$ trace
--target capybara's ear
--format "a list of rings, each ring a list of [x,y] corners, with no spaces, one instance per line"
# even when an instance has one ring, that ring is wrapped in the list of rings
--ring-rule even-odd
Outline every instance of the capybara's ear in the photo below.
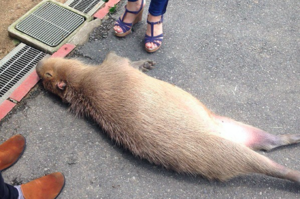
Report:
[[[61,81],[57,83],[57,87],[61,90],[65,90],[65,89],[67,85],[65,81]]]

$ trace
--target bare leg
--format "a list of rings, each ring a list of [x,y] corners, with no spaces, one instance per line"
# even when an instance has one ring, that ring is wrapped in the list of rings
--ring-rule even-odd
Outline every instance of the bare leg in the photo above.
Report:
[[[220,136],[232,141],[242,144],[252,149],[257,150],[263,150],[268,151],[281,146],[298,143],[300,142],[300,134],[295,134],[275,135],[268,133],[262,130],[249,125],[244,124],[236,121],[229,118],[223,117],[214,114],[215,121],[217,122],[219,128],[218,132]]]
[[[153,69],[155,64],[156,63],[150,60],[138,60],[140,61],[135,61],[130,63],[132,67],[133,67],[141,71],[146,72],[149,70]]]

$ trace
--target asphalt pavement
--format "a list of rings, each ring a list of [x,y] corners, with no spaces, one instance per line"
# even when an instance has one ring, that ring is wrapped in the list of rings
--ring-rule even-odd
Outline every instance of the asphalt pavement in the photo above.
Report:
[[[214,112],[258,127],[274,134],[296,134],[300,131],[300,0],[277,1],[273,0],[200,0],[181,1],[171,0],[164,18],[164,36],[163,45],[158,52],[151,54],[145,52],[143,41],[146,29],[147,12],[144,12],[142,22],[136,25],[133,33],[122,39],[115,37],[112,30],[114,19],[123,14],[125,1],[120,2],[116,13],[112,15],[93,31],[85,44],[77,47],[69,56],[79,58],[89,63],[101,63],[108,52],[113,51],[132,60],[151,59],[157,63],[156,67],[146,74],[174,84],[193,94]],[[15,184],[23,183],[52,172],[59,171],[65,174],[66,184],[59,198],[63,199],[100,198],[118,199],[199,198],[273,198],[300,198],[300,185],[288,181],[255,174],[239,177],[226,182],[211,182],[201,177],[175,173],[135,157],[129,152],[124,150],[109,139],[94,122],[83,118],[78,118],[68,111],[68,106],[57,97],[44,90],[40,82],[29,94],[0,124],[0,143],[15,134],[21,133],[27,138],[27,148],[21,159],[12,167],[2,173],[6,182]],[[300,145],[285,147],[263,154],[292,169],[300,170]],[[145,11],[148,11],[148,1]]]

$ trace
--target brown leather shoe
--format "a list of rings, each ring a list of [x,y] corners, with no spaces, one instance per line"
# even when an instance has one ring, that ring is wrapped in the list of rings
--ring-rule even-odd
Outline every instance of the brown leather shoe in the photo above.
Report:
[[[61,191],[63,189],[65,180],[63,174],[59,172],[57,172],[42,177],[21,185],[21,190],[25,199],[53,199],[57,197]]]
[[[25,139],[21,134],[13,136],[12,137],[0,145],[0,170],[2,170],[6,169],[14,164],[20,157],[25,149],[26,140]]]

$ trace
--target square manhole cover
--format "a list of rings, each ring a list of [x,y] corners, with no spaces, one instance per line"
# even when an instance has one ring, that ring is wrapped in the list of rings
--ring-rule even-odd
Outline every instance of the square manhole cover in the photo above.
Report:
[[[69,36],[73,34],[80,26],[84,24],[88,17],[70,8],[56,2],[46,1],[39,4],[34,8],[13,24],[9,27],[9,32],[11,35],[16,37],[25,43],[33,45],[51,53],[57,50]]]

